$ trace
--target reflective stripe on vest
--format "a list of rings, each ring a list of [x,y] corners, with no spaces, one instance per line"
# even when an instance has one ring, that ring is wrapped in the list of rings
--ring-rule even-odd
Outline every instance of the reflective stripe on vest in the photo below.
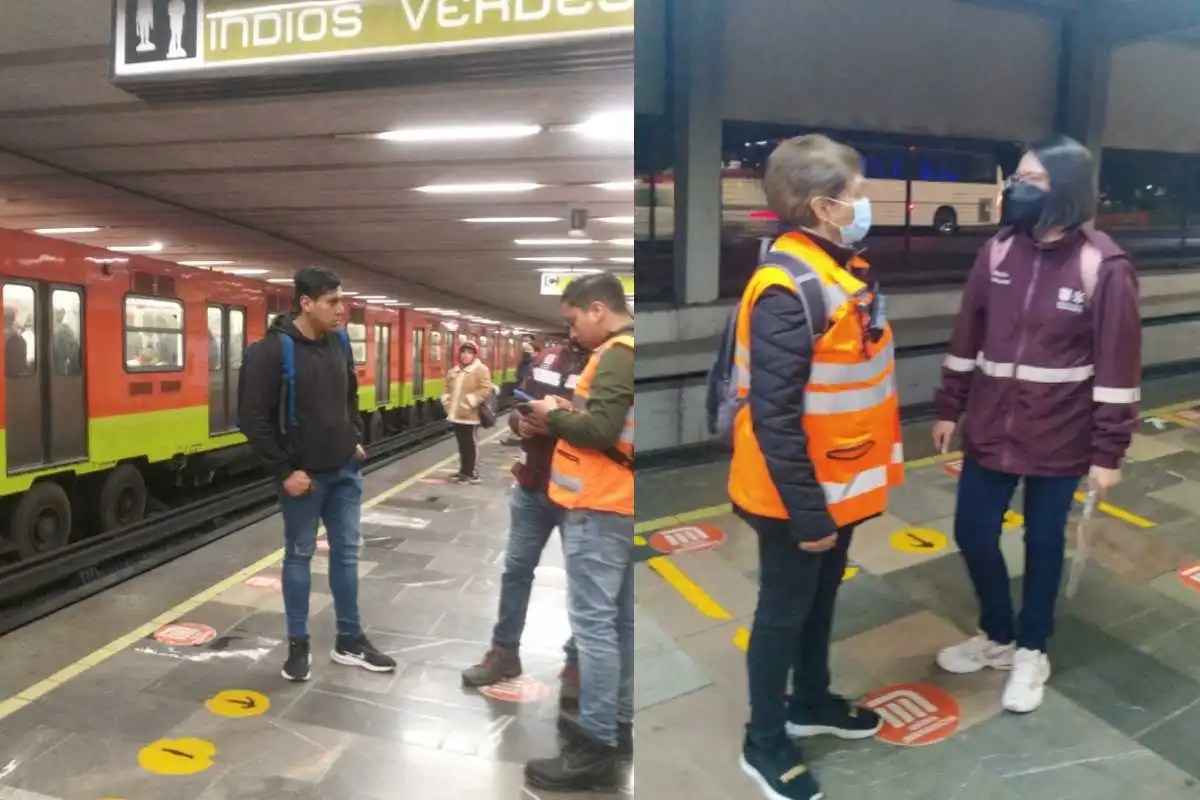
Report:
[[[845,526],[885,511],[889,487],[903,481],[903,457],[894,369],[894,343],[888,325],[874,342],[867,335],[865,314],[859,307],[858,299],[868,288],[805,235],[791,232],[776,242],[776,247],[801,260],[810,270],[800,277],[770,263],[769,255],[748,284],[739,307],[735,332],[734,367],[737,396],[745,401],[750,395],[750,320],[755,302],[769,288],[782,286],[797,294],[799,280],[821,280],[829,318],[825,333],[813,343],[812,369],[804,395],[804,415],[799,422],[807,434],[810,459],[836,525]],[[730,497],[738,507],[758,516],[786,519],[790,516],[770,475],[754,429],[749,403],[742,403],[734,419],[734,452],[729,481]]]
[[[609,455],[600,451],[581,448],[559,439],[552,463],[548,493],[551,500],[566,509],[586,509],[628,515],[632,515],[634,510],[634,477],[631,469],[617,462]],[[605,352],[614,345],[634,349],[634,337],[630,334],[623,334],[611,338],[593,352],[576,385],[572,402],[577,411],[585,411],[595,373]],[[634,450],[635,417],[632,404],[626,414],[621,433],[615,449],[632,461]]]

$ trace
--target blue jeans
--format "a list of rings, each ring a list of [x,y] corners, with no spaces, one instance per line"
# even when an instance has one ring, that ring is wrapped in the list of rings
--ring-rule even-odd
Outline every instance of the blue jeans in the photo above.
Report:
[[[562,525],[564,510],[550,500],[545,492],[526,489],[519,486],[514,489],[510,499],[510,525],[499,606],[499,616],[493,632],[493,646],[513,651],[518,650],[525,625],[535,571],[543,551],[554,529]],[[578,656],[572,636],[564,647],[567,663],[577,663]]]
[[[281,490],[280,506],[284,520],[285,554],[283,564],[282,583],[288,637],[308,636],[309,601],[311,588],[311,561],[315,551],[319,523],[324,522],[329,544],[329,583],[335,607],[337,635],[354,636],[362,633],[358,605],[358,549],[362,540],[360,523],[363,488],[361,462],[354,456],[337,472],[311,474],[314,490],[301,497],[292,497]]]
[[[610,745],[617,744],[617,721],[633,722],[634,619],[633,520],[631,516],[584,510],[566,512],[562,527],[568,584],[570,623],[579,654],[580,683],[579,720],[581,727],[593,738]]]
[[[955,537],[967,567],[980,604],[980,629],[994,642],[1006,644],[1016,641],[1017,647],[1045,651],[1053,628],[1054,609],[1062,576],[1067,519],[1081,477],[1024,477],[1025,563],[1022,609],[1015,625],[1008,571],[999,546],[1003,519],[1021,476],[990,470],[971,460],[965,460],[959,483],[955,519]]]

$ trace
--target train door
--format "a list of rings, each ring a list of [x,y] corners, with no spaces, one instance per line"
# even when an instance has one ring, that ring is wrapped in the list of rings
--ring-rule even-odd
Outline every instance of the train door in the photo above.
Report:
[[[23,283],[10,282],[3,286],[5,354],[6,424],[6,453],[9,472],[45,465],[87,459],[87,415],[83,360],[83,287],[36,282]]]
[[[424,357],[425,351],[425,329],[416,327],[413,331],[412,376],[412,393],[414,402],[422,398],[424,393],[425,361]]]
[[[376,405],[387,405],[390,400],[390,364],[391,356],[390,343],[391,325],[387,323],[376,323],[375,328],[375,389]]]
[[[207,319],[209,350],[209,409],[210,435],[224,434],[236,430],[238,420],[237,413],[237,401],[239,374],[245,346],[245,308],[211,304],[207,309]]]

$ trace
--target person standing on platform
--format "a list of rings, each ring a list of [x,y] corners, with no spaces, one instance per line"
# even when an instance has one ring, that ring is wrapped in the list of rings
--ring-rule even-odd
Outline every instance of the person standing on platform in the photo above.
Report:
[[[734,510],[757,534],[760,555],[759,592],[747,656],[750,708],[740,765],[770,799],[809,800],[823,796],[797,744],[788,737],[829,734],[852,740],[873,736],[883,724],[878,715],[830,692],[829,651],[834,608],[855,526],[886,511],[889,489],[904,479],[892,333],[878,291],[863,281],[868,267],[856,248],[869,230],[871,218],[860,154],[819,134],[784,140],[769,157],[763,182],[769,206],[791,230],[775,240],[745,290],[733,321],[732,381],[737,391],[731,430],[733,451],[728,487]]]
[[[1063,566],[1066,522],[1080,481],[1087,475],[1089,489],[1101,498],[1119,482],[1121,464],[1137,422],[1141,374],[1141,329],[1137,275],[1127,256],[1112,239],[1092,226],[1097,204],[1094,161],[1085,147],[1066,136],[1057,136],[1030,147],[1005,185],[1000,232],[982,248],[969,275],[936,400],[938,421],[932,430],[935,447],[946,452],[962,415],[964,460],[957,493],[955,536],[980,603],[979,634],[936,655],[937,664],[951,673],[972,673],[988,667],[1011,671],[1001,702],[1006,710],[1023,714],[1039,708],[1051,673],[1047,650]],[[1014,621],[1009,576],[999,543],[1003,519],[1018,483],[1024,481],[1025,562],[1022,610]]]
[[[523,671],[519,653],[520,641],[525,625],[534,575],[542,553],[554,529],[562,527],[565,510],[550,500],[547,492],[556,441],[545,422],[520,411],[520,407],[509,416],[510,427],[520,438],[522,453],[513,470],[516,481],[510,500],[511,521],[499,605],[498,619],[493,632],[492,645],[481,662],[464,671],[463,684],[475,687],[489,685],[520,675]],[[574,390],[588,357],[587,352],[572,339],[566,347],[546,348],[539,361],[526,370],[526,379],[520,388],[526,394],[537,399],[556,394],[569,394]],[[560,675],[560,704],[565,708],[577,707],[579,691],[578,654],[572,637],[564,647],[566,662]]]
[[[560,729],[567,735],[559,756],[527,762],[526,781],[537,788],[559,791],[613,790],[617,786],[619,757],[632,756],[634,609],[633,545],[634,525],[634,327],[621,282],[611,273],[585,275],[569,283],[560,302],[575,339],[592,353],[575,388],[573,401],[552,395],[531,404],[534,418],[542,422],[558,440],[551,465],[549,499],[565,509],[562,531],[566,563],[570,623],[579,655],[580,689],[578,722],[560,715]]]
[[[312,662],[308,630],[311,569],[319,525],[324,522],[329,542],[329,583],[336,615],[336,641],[330,657],[336,662],[378,672],[394,671],[397,661],[376,649],[362,631],[358,603],[358,549],[361,543],[362,467],[362,423],[357,407],[357,380],[348,340],[339,326],[345,314],[340,276],[324,268],[304,268],[295,274],[295,312],[277,316],[264,338],[247,349],[243,367],[239,406],[240,428],[269,474],[277,478],[284,526],[285,551],[282,578],[289,651],[282,673],[287,680],[308,681]],[[295,382],[289,386],[283,375],[290,360]]]
[[[491,370],[478,358],[478,347],[473,341],[464,341],[459,348],[459,362],[451,370],[446,380],[448,391],[440,399],[455,433],[458,449],[460,468],[458,473],[450,479],[455,482],[476,484],[481,483],[477,467],[479,451],[476,433],[481,423],[480,407],[489,400],[492,390]]]

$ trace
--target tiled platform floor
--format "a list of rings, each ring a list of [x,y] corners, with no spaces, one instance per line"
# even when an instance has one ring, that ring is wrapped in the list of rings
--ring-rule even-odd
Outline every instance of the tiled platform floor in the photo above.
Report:
[[[400,667],[394,675],[372,674],[330,662],[334,620],[324,551],[315,558],[311,614],[314,658],[313,679],[305,684],[290,684],[278,674],[286,651],[277,564],[211,598],[179,620],[212,626],[218,638],[205,646],[170,646],[146,636],[0,721],[0,798],[7,800],[59,799],[190,800],[433,800],[551,798],[523,787],[523,762],[557,752],[557,673],[568,628],[560,544],[553,539],[538,573],[522,654],[525,667],[543,696],[524,703],[495,700],[461,686],[460,672],[485,652],[494,619],[508,523],[507,500],[513,449],[489,443],[483,447],[481,487],[448,485],[449,464],[365,511],[359,600],[365,624],[375,644],[398,659]],[[99,598],[56,623],[54,617],[38,624],[37,636],[70,638],[89,627],[106,627],[104,611],[120,604]],[[222,555],[225,577],[280,546],[279,520],[275,517],[238,535],[254,539],[260,552],[237,563]],[[10,696],[29,685],[35,659],[0,658],[0,683]],[[407,479],[415,469],[402,463],[368,477],[367,498]],[[235,691],[231,701],[212,704],[220,711],[251,714],[244,707],[258,692],[270,703],[265,713],[233,718],[213,712],[205,702],[223,691]],[[168,768],[204,766],[188,776],[156,774],[140,764],[139,753],[156,741],[157,760]],[[19,645],[42,642],[28,628],[0,645],[5,656]],[[204,551],[160,569],[159,573],[188,570],[204,559]],[[207,765],[205,743],[216,749]],[[107,636],[109,642],[137,623]]]
[[[955,734],[926,746],[904,748],[877,739],[853,744],[821,737],[804,745],[829,800],[1065,800],[1072,797],[1105,800],[1200,798],[1200,581],[1190,585],[1177,571],[1188,563],[1200,563],[1200,426],[1200,412],[1143,422],[1112,504],[1155,523],[1148,529],[1104,513],[1094,521],[1093,553],[1077,596],[1061,603],[1050,654],[1054,671],[1043,707],[1029,716],[1008,715],[999,706],[1005,675],[946,676],[932,663],[935,651],[974,630],[977,604],[952,538],[955,478],[938,464],[912,469],[887,516],[860,527],[851,550],[853,573],[842,585],[836,619],[833,668],[835,690],[856,698],[895,684],[916,683],[939,688],[956,699],[960,719]],[[706,615],[646,564],[639,565],[637,764],[645,796],[712,800],[761,796],[736,765],[747,710],[744,654],[735,643],[739,628],[749,628],[756,599],[757,554],[753,531],[729,514],[710,520],[729,537],[718,549],[673,556],[669,561],[718,605]],[[643,519],[726,502],[724,463],[638,476],[639,517]],[[946,545],[913,553],[892,548],[889,536],[910,527],[946,533]],[[1017,588],[1024,549],[1020,524],[1015,521],[1002,540]],[[907,435],[927,438],[928,426]]]

